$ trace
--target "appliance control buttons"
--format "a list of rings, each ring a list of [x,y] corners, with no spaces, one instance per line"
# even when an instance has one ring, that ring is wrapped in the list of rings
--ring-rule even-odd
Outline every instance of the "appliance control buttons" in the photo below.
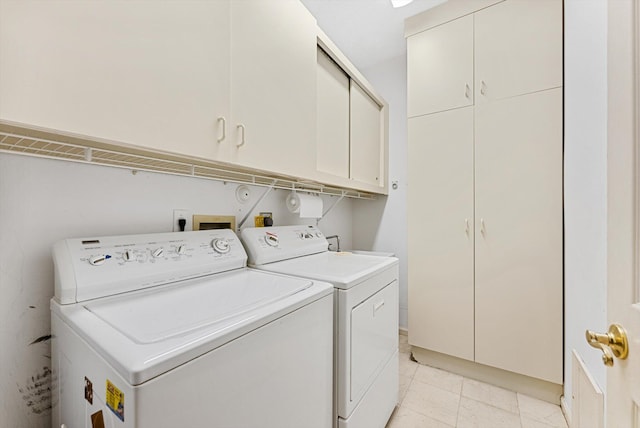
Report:
[[[123,254],[123,258],[125,262],[131,262],[136,260],[136,258],[135,254],[133,250],[128,249],[126,250],[125,250]]]
[[[211,245],[216,252],[221,254],[225,254],[229,252],[230,250],[230,245],[228,240],[223,238],[217,238],[212,241]]]
[[[186,253],[186,246],[184,245],[179,245],[176,250],[176,253],[180,255],[182,255]]]
[[[267,232],[264,238],[265,242],[270,246],[273,247],[277,247],[279,243],[279,240],[277,235],[270,233]]]
[[[304,234],[304,238],[307,239],[312,239],[313,237],[313,235],[312,234],[307,232],[307,233]]]
[[[163,256],[164,252],[164,248],[162,247],[160,247],[152,251],[152,253],[151,253],[154,258],[158,258]]]
[[[89,263],[94,266],[99,266],[103,264],[104,264],[107,259],[111,258],[111,256],[107,255],[99,255],[95,256],[91,256],[89,259]]]
[[[319,238],[323,237],[322,236],[322,233],[320,232],[316,232],[316,236]]]

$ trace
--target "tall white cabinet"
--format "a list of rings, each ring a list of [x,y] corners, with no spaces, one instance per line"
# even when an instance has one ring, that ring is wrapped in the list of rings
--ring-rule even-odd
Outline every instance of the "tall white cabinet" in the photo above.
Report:
[[[507,0],[480,7],[477,2],[449,2],[412,19],[408,43],[409,182],[409,342],[417,347],[556,384],[562,384],[563,281],[562,232],[562,0]]]

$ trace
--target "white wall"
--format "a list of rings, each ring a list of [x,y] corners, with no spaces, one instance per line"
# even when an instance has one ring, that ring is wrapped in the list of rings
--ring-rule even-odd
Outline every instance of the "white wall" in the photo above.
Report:
[[[399,286],[400,300],[400,327],[407,329],[407,215],[406,211],[407,195],[407,117],[406,103],[406,54],[361,71],[377,91],[389,104],[389,183],[398,181],[398,190],[390,188],[388,197],[382,197],[375,201],[355,201],[353,215],[353,244],[355,249],[361,249],[393,252],[400,260]]]
[[[565,400],[567,408],[571,408],[572,385],[571,372],[571,353],[574,348],[585,362],[588,369],[602,390],[606,389],[606,376],[600,352],[586,344],[584,333],[587,328],[606,332],[606,198],[607,62],[607,2],[599,0],[565,0],[565,241],[565,348],[564,352]]]
[[[200,214],[236,215],[238,222],[266,189],[251,186],[252,194],[249,203],[239,204],[235,198],[236,185],[201,179],[142,172],[135,174],[130,170],[5,154],[0,154],[0,350],[0,427],[50,427],[50,380],[52,376],[50,366],[50,343],[46,338],[50,333],[49,301],[53,294],[53,267],[50,250],[53,243],[62,238],[172,231],[173,209],[184,208]],[[318,224],[325,234],[339,234],[346,248],[351,247],[352,200],[345,199]],[[275,190],[257,207],[256,211],[273,211],[275,225],[292,224],[314,224],[315,220],[298,220],[286,210],[284,200],[289,191]],[[334,197],[323,197],[326,206],[334,201]],[[44,340],[33,344],[39,337]]]

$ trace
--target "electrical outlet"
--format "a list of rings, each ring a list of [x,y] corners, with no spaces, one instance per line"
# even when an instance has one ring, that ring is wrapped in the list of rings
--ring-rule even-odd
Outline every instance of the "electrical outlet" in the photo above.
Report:
[[[186,219],[185,231],[192,231],[193,227],[191,214],[189,210],[181,209],[173,209],[173,226],[172,231],[176,232],[180,231],[178,220],[182,219]]]

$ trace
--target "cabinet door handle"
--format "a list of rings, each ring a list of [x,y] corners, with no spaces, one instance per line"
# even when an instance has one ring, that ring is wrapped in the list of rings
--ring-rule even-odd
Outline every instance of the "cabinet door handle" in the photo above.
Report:
[[[222,142],[226,137],[226,119],[223,117],[218,117],[217,120],[220,125],[221,123],[221,135],[217,140],[218,143]]]
[[[481,217],[480,224],[481,222],[481,227],[480,231],[483,236],[487,235],[486,234],[485,224],[483,219]]]
[[[486,89],[487,87],[484,81],[481,81],[481,85],[480,92],[483,96],[484,95],[486,94]]]
[[[373,310],[374,317],[378,310],[379,310],[384,306],[385,302],[383,299],[382,301],[381,301],[374,305]]]
[[[470,98],[470,89],[469,84],[465,84],[465,96],[466,98]]]
[[[241,133],[241,138],[239,143],[237,143],[237,148],[242,147],[245,143],[245,126],[242,124],[238,124],[237,127],[237,129],[239,129]]]
[[[465,219],[465,234],[469,235],[469,219]]]

